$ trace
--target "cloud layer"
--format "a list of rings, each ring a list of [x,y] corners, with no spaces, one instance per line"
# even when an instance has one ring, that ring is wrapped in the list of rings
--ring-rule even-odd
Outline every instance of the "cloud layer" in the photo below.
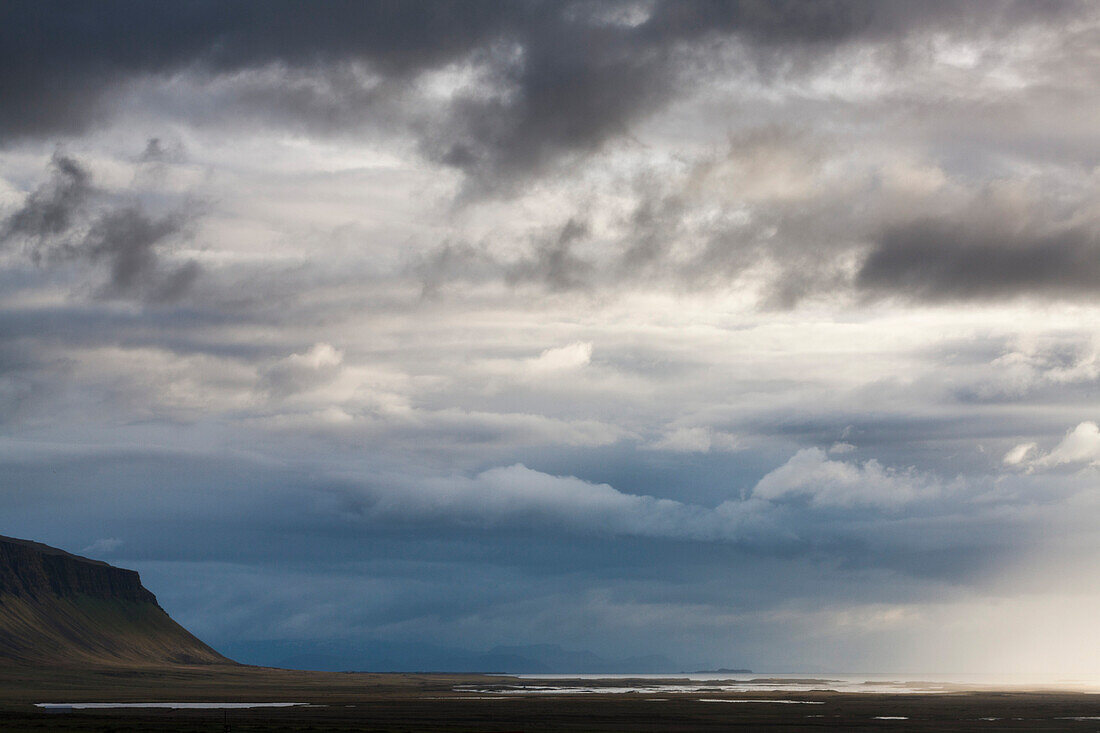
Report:
[[[550,642],[616,657],[660,652],[688,667],[889,668],[1086,668],[1078,652],[1094,635],[1097,498],[1098,240],[1100,78],[1094,72],[1100,14],[1075,2],[483,2],[154,4],[119,0],[102,4],[14,2],[0,8],[0,534],[30,537],[139,568],[167,607],[213,641],[469,640],[468,647]]]

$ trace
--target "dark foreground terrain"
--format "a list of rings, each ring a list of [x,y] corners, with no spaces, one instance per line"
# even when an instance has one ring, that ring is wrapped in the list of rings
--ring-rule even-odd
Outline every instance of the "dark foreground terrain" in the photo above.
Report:
[[[0,669],[0,729],[6,733],[30,731],[164,732],[329,731],[821,731],[1100,731],[1100,695],[1046,692],[956,692],[947,694],[757,693],[649,693],[565,695],[490,695],[454,691],[456,686],[500,684],[505,679],[449,675],[378,675],[295,672],[235,666],[185,668],[34,670]],[[158,701],[308,702],[309,707],[239,710],[163,710],[149,709],[83,710],[52,714],[33,707],[34,702]],[[762,700],[758,702],[706,703],[704,699]],[[802,703],[763,702],[795,699]]]
[[[330,731],[807,731],[818,730],[871,731],[1100,731],[1100,695],[1045,692],[960,690],[947,694],[752,693],[655,691],[614,694],[498,694],[511,685],[539,685],[539,681],[480,676],[347,674],[270,669],[234,664],[171,619],[134,572],[27,540],[0,537],[0,733],[55,731],[114,733],[163,732]],[[47,712],[34,704],[82,702],[308,702],[305,707],[220,710],[123,709]],[[630,681],[555,681],[565,687],[631,687]]]

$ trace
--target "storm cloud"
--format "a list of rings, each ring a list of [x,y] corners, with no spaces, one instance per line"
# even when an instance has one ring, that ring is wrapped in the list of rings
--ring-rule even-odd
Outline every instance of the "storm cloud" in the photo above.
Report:
[[[1097,563],[1100,349],[1098,197],[1100,11],[1076,2],[669,1],[543,2],[27,2],[0,7],[0,452],[0,535],[24,536],[136,568],[172,614],[215,644],[308,648],[379,641],[476,648],[551,643],[616,658],[659,653],[687,667],[916,669],[1090,671],[1100,598],[1089,584]]]
[[[544,168],[596,150],[675,98],[680,88],[724,69],[694,50],[728,40],[748,43],[767,75],[787,67],[779,59],[817,56],[852,41],[879,42],[933,29],[944,34],[977,29],[986,34],[1022,23],[1051,22],[1073,10],[1067,3],[991,2],[877,3],[867,0],[771,2],[502,2],[498,0],[358,3],[332,3],[323,11],[296,1],[164,4],[114,0],[91,9],[77,2],[13,3],[4,11],[0,41],[0,87],[9,103],[0,114],[0,129],[10,138],[80,132],[105,119],[138,81],[166,81],[179,74],[243,81],[238,100],[323,128],[360,126],[427,72],[472,70],[476,80],[446,92],[443,98],[419,102],[407,123],[418,129],[421,149],[432,159],[467,173],[474,190],[500,191]],[[273,73],[271,83],[248,84],[249,72]]]

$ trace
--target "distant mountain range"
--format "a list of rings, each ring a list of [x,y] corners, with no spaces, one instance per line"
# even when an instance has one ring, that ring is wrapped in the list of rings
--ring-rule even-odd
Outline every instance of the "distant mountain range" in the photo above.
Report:
[[[270,640],[226,643],[222,648],[231,656],[245,663],[288,668],[333,671],[398,672],[466,672],[532,674],[600,673],[604,674],[669,673],[680,669],[673,661],[662,655],[650,655],[609,660],[589,651],[571,651],[554,644],[498,646],[484,652],[460,648],[419,643],[400,643],[376,640],[320,640],[298,641]]]
[[[43,544],[0,536],[0,663],[47,665],[98,665],[233,664],[172,620],[158,604],[155,596],[142,586],[138,573],[79,556]]]

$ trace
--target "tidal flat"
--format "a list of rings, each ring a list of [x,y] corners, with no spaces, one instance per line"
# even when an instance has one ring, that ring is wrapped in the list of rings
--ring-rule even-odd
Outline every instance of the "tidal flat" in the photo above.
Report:
[[[963,690],[917,694],[816,691],[732,693],[718,691],[646,692],[639,689],[656,681],[637,679],[638,692],[618,692],[627,685],[622,679],[584,680],[586,687],[616,689],[606,693],[492,694],[484,691],[513,685],[576,686],[577,681],[474,675],[319,673],[249,667],[197,667],[183,668],[0,670],[0,730],[10,733],[34,731],[208,733],[230,731],[382,731],[386,732],[447,731],[725,731],[732,730],[799,731],[834,730],[857,731],[1095,731],[1100,720],[1100,694],[1043,690]],[[34,705],[51,699],[75,703],[178,703],[303,702],[309,704],[288,707],[208,708],[191,706],[74,709],[70,712],[48,712]],[[655,682],[667,690],[684,681],[671,678]]]

